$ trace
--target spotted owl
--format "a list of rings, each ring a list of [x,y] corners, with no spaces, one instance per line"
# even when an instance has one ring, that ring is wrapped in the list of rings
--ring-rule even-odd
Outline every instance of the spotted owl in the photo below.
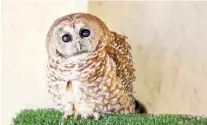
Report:
[[[97,119],[99,119],[102,115],[110,113],[121,113],[125,114],[132,113],[143,113],[146,111],[142,104],[135,99],[133,95],[133,88],[132,84],[135,79],[134,70],[130,46],[127,42],[127,37],[125,36],[109,30],[105,23],[95,16],[87,13],[74,13],[72,14],[61,17],[54,21],[47,35],[46,46],[48,55],[47,76],[47,85],[49,93],[51,94],[54,101],[58,106],[58,109],[64,113],[64,117],[73,116],[76,118],[86,119],[90,117]]]

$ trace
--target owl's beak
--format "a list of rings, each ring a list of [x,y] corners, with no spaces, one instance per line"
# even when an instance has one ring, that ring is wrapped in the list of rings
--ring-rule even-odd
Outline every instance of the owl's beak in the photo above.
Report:
[[[76,42],[76,46],[78,50],[79,52],[80,50],[80,43],[78,42]]]

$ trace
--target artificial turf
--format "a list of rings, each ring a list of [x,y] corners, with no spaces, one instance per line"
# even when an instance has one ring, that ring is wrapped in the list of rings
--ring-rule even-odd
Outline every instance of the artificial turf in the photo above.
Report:
[[[24,110],[19,113],[13,118],[12,125],[207,125],[207,118],[200,116],[180,115],[176,115],[164,114],[160,115],[146,114],[132,114],[128,115],[116,114],[106,115],[99,120],[77,120],[72,117],[70,117],[66,120],[62,119],[63,114],[60,112],[56,110],[52,109],[38,109],[36,110]]]

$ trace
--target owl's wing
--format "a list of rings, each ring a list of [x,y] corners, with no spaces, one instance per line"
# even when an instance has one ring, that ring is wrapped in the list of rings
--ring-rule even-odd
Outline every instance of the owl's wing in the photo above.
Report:
[[[126,40],[128,38],[125,36],[112,31],[112,33],[111,31],[113,39],[111,42],[106,48],[106,50],[110,57],[115,61],[116,65],[116,73],[118,77],[119,77],[124,88],[125,92],[127,92],[130,94],[131,94],[133,89],[132,82],[135,81],[135,77],[134,73],[135,69],[133,68],[133,64],[131,52],[131,47]]]

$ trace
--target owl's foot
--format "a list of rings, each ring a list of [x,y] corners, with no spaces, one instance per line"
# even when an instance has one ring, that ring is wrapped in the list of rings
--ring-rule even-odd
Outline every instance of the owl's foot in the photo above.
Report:
[[[69,116],[73,116],[75,114],[74,107],[73,103],[68,103],[64,108],[64,116],[63,114],[64,119],[67,119]]]
[[[63,115],[64,119],[66,119],[70,116],[73,116],[73,114],[64,113],[66,114]]]
[[[96,112],[92,113],[94,114],[86,114],[88,113],[85,114],[75,113],[74,117],[76,118],[74,119],[79,119],[77,120],[84,119],[93,119],[98,120],[100,118],[100,114]]]
[[[93,116],[95,119],[96,120],[98,120],[100,118],[100,114],[96,112],[95,113],[94,111]]]

